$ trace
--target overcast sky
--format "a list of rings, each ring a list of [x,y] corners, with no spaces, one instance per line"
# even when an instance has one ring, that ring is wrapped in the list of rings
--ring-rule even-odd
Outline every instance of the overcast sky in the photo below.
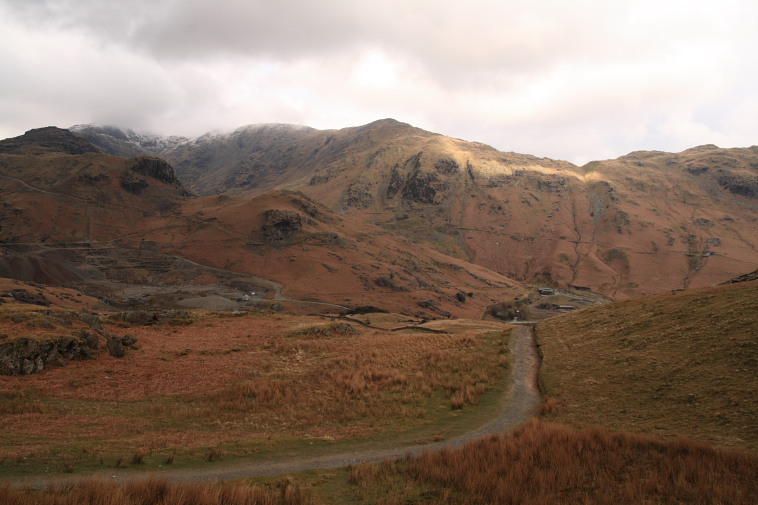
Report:
[[[0,138],[15,136],[30,128],[48,125],[66,127],[79,123],[109,124],[157,133],[191,135],[253,123],[282,122],[329,128],[359,125],[390,116],[432,131],[490,144],[500,149],[583,162],[617,156],[639,149],[679,150],[708,142],[728,147],[758,144],[758,1],[538,0],[312,0],[0,0]]]

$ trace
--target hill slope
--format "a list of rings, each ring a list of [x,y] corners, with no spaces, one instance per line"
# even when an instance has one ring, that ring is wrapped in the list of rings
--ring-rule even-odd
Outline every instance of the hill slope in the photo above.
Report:
[[[229,134],[209,134],[159,151],[177,168],[178,177],[200,195],[230,191],[255,195],[274,189],[296,190],[342,214],[350,214],[438,250],[523,281],[584,286],[612,297],[620,298],[670,289],[712,285],[758,267],[758,239],[754,232],[758,219],[758,147],[728,150],[706,145],[679,153],[638,152],[613,160],[593,162],[581,167],[566,162],[515,153],[500,152],[488,146],[431,133],[388,118],[359,127],[323,131],[291,125],[256,125],[240,128]]]
[[[74,154],[41,148],[34,131],[22,137],[0,143],[0,147],[13,144],[13,152],[0,153],[0,186],[4,195],[0,240],[5,248],[0,258],[0,274],[25,280],[80,286],[119,303],[137,299],[151,304],[215,302],[214,307],[236,308],[236,300],[249,291],[285,302],[287,298],[316,300],[344,305],[373,305],[428,317],[455,314],[480,318],[488,305],[514,296],[519,290],[518,283],[487,269],[408,242],[349,216],[338,216],[299,193],[273,192],[253,198],[241,195],[190,199],[176,180],[172,167],[159,159],[143,157],[128,159],[93,152]],[[46,133],[78,145],[83,140],[57,128]],[[217,298],[198,300],[209,293]]]
[[[673,294],[643,297],[586,309],[542,322],[538,327],[538,336],[544,356],[541,372],[547,396],[558,402],[553,418],[577,425],[599,425],[614,429],[649,433],[668,438],[684,436],[726,446],[738,446],[758,449],[758,399],[754,393],[758,388],[758,281],[712,287]]]

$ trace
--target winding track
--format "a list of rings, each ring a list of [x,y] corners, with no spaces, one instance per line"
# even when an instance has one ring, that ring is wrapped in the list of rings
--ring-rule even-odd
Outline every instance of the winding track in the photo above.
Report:
[[[427,444],[357,452],[332,454],[317,457],[288,460],[261,461],[172,470],[164,470],[153,474],[159,477],[179,481],[212,481],[264,476],[273,476],[310,470],[336,468],[356,464],[376,462],[420,455],[425,452],[458,447],[478,438],[510,431],[533,416],[540,402],[537,380],[540,361],[535,344],[532,325],[517,326],[512,332],[510,344],[513,362],[509,389],[500,402],[497,417],[477,429],[447,440]],[[71,478],[42,478],[20,479],[15,485],[42,487],[49,484],[69,482],[91,476],[84,475]],[[111,471],[107,474],[94,474],[120,480],[134,480],[147,477],[142,473],[123,473],[115,474]]]

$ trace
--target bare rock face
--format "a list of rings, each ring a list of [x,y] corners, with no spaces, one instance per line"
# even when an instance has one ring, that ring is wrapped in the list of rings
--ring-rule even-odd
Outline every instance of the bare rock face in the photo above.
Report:
[[[436,170],[440,173],[444,175],[452,175],[460,171],[460,166],[454,159],[450,158],[442,158],[437,161],[434,166]]]
[[[719,185],[734,194],[754,199],[758,197],[758,176],[753,175],[753,176],[733,173],[725,170],[720,170],[716,178]]]
[[[279,243],[290,239],[302,229],[302,216],[298,213],[290,210],[270,209],[264,212],[265,222],[263,226],[263,232],[265,240],[270,243]]]
[[[168,162],[156,157],[141,156],[131,160],[130,171],[122,175],[121,180],[121,185],[125,190],[138,195],[151,184],[144,176],[155,179],[163,183],[177,187],[182,195],[188,196],[189,194],[181,185],[176,177],[175,169]]]
[[[134,174],[124,174],[121,179],[121,187],[125,190],[133,194],[140,195],[149,185],[147,180]]]
[[[404,201],[426,204],[438,204],[442,194],[449,189],[448,184],[439,178],[438,173],[447,176],[454,174],[461,168],[453,159],[444,158],[437,161],[434,166],[435,171],[422,170],[424,152],[419,152],[402,163],[395,165],[392,169],[386,191],[386,197],[392,199],[399,193]],[[404,177],[401,173],[401,169],[407,173]]]
[[[364,209],[369,207],[372,205],[373,201],[370,185],[364,182],[353,182],[343,193],[341,199],[343,209],[353,208]]]
[[[392,169],[386,192],[387,198],[391,199],[402,189],[403,183],[403,179],[398,169],[397,165]]]
[[[177,180],[174,168],[167,162],[159,158],[143,156],[141,157],[134,158],[131,170],[143,175],[146,175],[168,184],[173,184],[177,182]]]
[[[438,203],[439,194],[444,192],[448,189],[448,185],[444,182],[440,181],[435,173],[416,171],[409,175],[402,193],[403,199],[407,201],[429,204],[434,204]]]

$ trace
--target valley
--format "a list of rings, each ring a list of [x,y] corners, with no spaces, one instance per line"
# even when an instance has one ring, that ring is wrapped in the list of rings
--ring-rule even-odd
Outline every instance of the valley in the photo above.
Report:
[[[42,127],[0,142],[0,422],[0,499],[21,504],[39,487],[38,502],[65,492],[129,496],[152,492],[214,496],[235,492],[250,503],[558,503],[688,502],[749,504],[756,491],[755,373],[758,302],[758,149],[702,146],[675,153],[647,151],[583,165],[497,150],[385,119],[357,127],[329,131],[289,125],[255,125],[193,138],[150,136],[107,126]],[[492,471],[507,476],[487,493],[483,483],[497,481]]]

